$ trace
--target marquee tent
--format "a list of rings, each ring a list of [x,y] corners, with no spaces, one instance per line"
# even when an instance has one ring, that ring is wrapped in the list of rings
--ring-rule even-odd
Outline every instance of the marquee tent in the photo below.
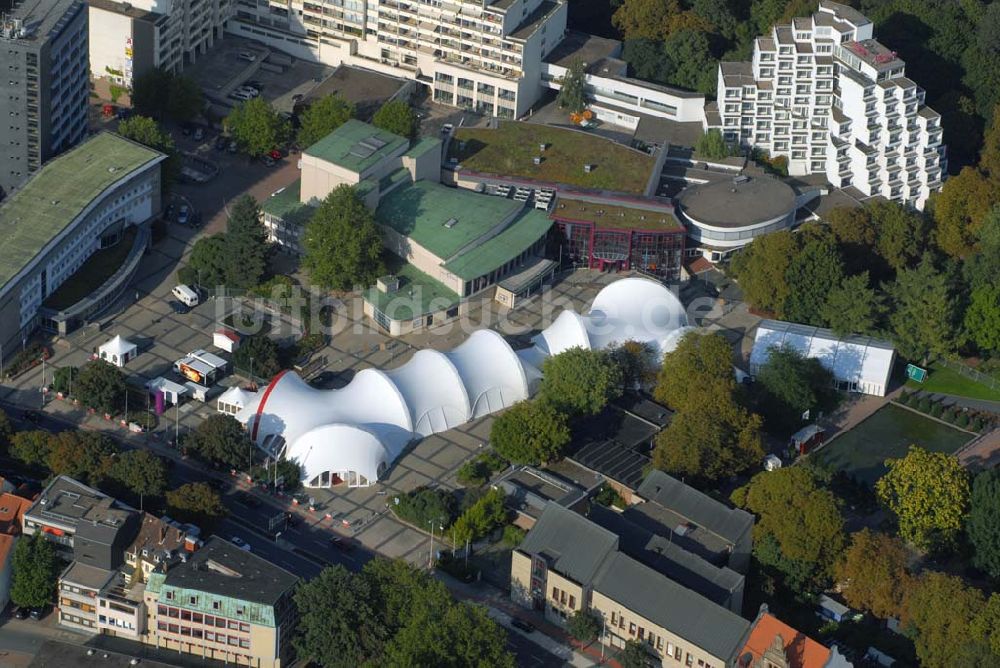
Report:
[[[97,354],[99,358],[119,367],[123,367],[126,363],[137,356],[138,352],[137,345],[117,334],[113,339],[99,346]]]

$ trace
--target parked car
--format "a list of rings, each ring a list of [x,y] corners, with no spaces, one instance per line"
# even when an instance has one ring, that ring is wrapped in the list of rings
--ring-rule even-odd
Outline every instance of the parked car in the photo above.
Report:
[[[18,606],[19,607],[15,607],[12,613],[12,617],[19,620],[23,620],[27,618],[29,613],[27,608],[22,607]]]
[[[236,141],[234,140],[229,142],[228,149],[227,149],[229,153],[236,153],[238,149],[238,145]]]
[[[275,160],[268,155],[264,155],[262,158],[262,162],[267,166],[272,166],[276,164]]]
[[[188,205],[182,204],[179,208],[177,216],[177,223],[181,225],[187,225],[190,221],[190,209]]]
[[[331,547],[339,550],[342,552],[347,553],[352,551],[354,547],[353,540],[347,537],[337,535],[330,538]]]
[[[441,129],[441,134],[450,135],[454,129],[454,125],[450,123],[445,123]]]
[[[205,135],[204,129],[200,127],[197,127],[194,132],[193,137],[195,141],[201,141],[204,139]]]
[[[517,617],[511,617],[511,625],[515,627],[526,633],[530,633],[534,631],[535,627],[530,623]]]
[[[165,217],[168,219],[172,218],[174,214],[175,208],[174,204],[168,204],[164,212]]]
[[[277,149],[272,149],[268,155],[275,161],[282,159],[282,155],[281,151]]]
[[[251,97],[257,97],[261,94],[259,90],[251,86],[243,85],[235,89],[236,92],[248,95]]]
[[[295,93],[297,94],[293,94],[292,99],[293,103],[296,103],[302,100],[304,96],[300,93]]]
[[[252,62],[256,62],[256,55],[248,51],[242,51],[237,54],[238,58],[245,61]]]
[[[172,311],[176,314],[184,315],[190,312],[190,307],[189,307],[178,301],[174,300],[170,300],[169,305]]]
[[[29,615],[32,620],[37,621],[41,620],[45,616],[47,612],[47,607],[36,607],[31,609]]]
[[[259,90],[257,91],[263,90],[263,85],[259,81],[255,80],[247,80],[243,85],[253,88]]]
[[[250,545],[246,543],[243,539],[237,536],[233,536],[230,540],[235,545],[241,549],[247,551],[251,551],[252,549]]]
[[[241,504],[250,508],[258,508],[262,503],[254,496],[245,492],[242,492],[236,495],[236,501]]]
[[[221,135],[216,138],[214,145],[214,149],[217,151],[221,151],[225,150],[229,141],[227,137]]]

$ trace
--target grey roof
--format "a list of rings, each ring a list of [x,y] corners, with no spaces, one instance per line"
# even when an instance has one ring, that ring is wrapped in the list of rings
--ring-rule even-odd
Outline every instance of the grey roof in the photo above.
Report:
[[[741,589],[744,582],[743,576],[725,566],[719,567],[688,551],[669,537],[655,533],[632,521],[627,513],[621,513],[593,503],[588,513],[589,519],[620,536],[620,551],[693,591],[718,604],[729,608],[733,593]]]
[[[95,590],[100,590],[116,575],[117,571],[110,570],[83,563],[75,560],[60,576],[60,580],[68,582],[84,587]]]
[[[779,179],[769,176],[753,176],[737,181],[735,174],[733,179],[698,184],[685,188],[675,199],[675,203],[687,219],[702,224],[726,228],[743,227],[779,219],[795,211],[796,198],[793,189]]]
[[[837,16],[858,26],[869,24],[871,21],[863,14],[852,7],[829,0],[820,0],[820,7],[833,11]]]
[[[167,571],[164,584],[168,586],[199,591],[226,597],[269,605],[275,604],[285,592],[294,587],[299,577],[251,552],[246,551],[219,537],[214,536],[185,562],[177,565]],[[233,573],[227,574],[219,570],[219,566]]]
[[[103,523],[113,528],[125,523],[132,511],[101,492],[67,476],[57,476],[39,496],[25,514],[40,522],[57,525],[75,530],[82,521]]]
[[[750,622],[669,579],[625,554],[615,553],[604,565],[594,583],[594,589],[647,619],[654,622],[728,664],[742,647]]]
[[[519,548],[522,552],[547,558],[552,569],[580,584],[585,584],[592,580],[607,557],[617,549],[618,537],[613,533],[588,520],[577,513],[550,502],[535,525],[528,533]]]
[[[19,38],[12,38],[11,42],[33,42],[40,43],[48,40],[50,34],[63,29],[65,23],[73,18],[77,13],[82,3],[77,0],[37,0],[33,2],[24,2],[14,3],[12,8],[9,3],[1,3],[8,7],[5,19],[20,19],[24,22],[25,34]]]
[[[753,526],[754,521],[753,516],[743,510],[731,508],[659,470],[652,470],[640,486],[638,492],[642,498],[652,501],[682,516],[697,526],[715,534],[734,544]]]

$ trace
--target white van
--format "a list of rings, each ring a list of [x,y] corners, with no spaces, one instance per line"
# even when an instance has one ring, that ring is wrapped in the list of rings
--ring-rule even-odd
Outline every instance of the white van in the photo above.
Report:
[[[195,307],[199,302],[199,297],[197,292],[188,286],[183,284],[175,286],[172,290],[172,295],[188,307]]]

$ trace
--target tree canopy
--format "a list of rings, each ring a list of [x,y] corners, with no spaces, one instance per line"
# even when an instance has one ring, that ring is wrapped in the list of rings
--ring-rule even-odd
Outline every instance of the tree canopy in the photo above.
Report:
[[[297,142],[304,149],[316,143],[338,128],[355,115],[355,107],[338,94],[331,94],[313,102],[300,115],[300,125],[297,136]]]
[[[474,541],[484,537],[492,531],[506,523],[508,514],[504,503],[505,495],[504,491],[497,486],[488,490],[482,497],[477,500],[458,517],[453,526],[455,541],[459,544],[469,541]]]
[[[173,490],[168,491],[165,495],[167,510],[170,516],[180,521],[193,523],[206,530],[217,521],[226,516],[228,512],[221,499],[219,493],[206,483],[200,482],[193,482],[184,484]]]
[[[612,355],[607,352],[574,347],[546,359],[543,364],[543,380],[537,397],[551,404],[557,409],[570,416],[595,415],[603,410],[610,400],[621,396],[623,375]]]
[[[535,400],[519,402],[496,417],[491,427],[490,440],[496,452],[506,459],[514,463],[538,465],[557,459],[570,440],[570,432],[567,422],[567,416],[547,402]]]
[[[392,100],[382,105],[375,113],[372,118],[372,125],[409,139],[413,139],[417,134],[419,127],[419,120],[411,106],[407,102],[400,100]]]
[[[204,109],[204,101],[200,87],[195,81],[188,77],[171,73],[160,68],[155,68],[134,79],[131,101],[140,114],[162,120],[168,118],[176,122],[188,122],[197,117]]]
[[[833,374],[815,358],[808,358],[790,345],[770,348],[767,362],[758,369],[756,390],[760,393],[756,406],[773,432],[791,434],[806,423],[802,416],[810,410],[810,419],[815,419],[819,410],[826,410],[835,403],[835,392],[833,388]]]
[[[262,221],[260,208],[256,200],[247,194],[230,203],[228,207],[227,229],[224,241],[226,273],[226,284],[239,289],[248,289],[258,285],[266,274],[268,253],[267,234]]]
[[[561,87],[557,95],[556,101],[560,109],[564,109],[573,114],[580,113],[585,110],[587,105],[585,88],[586,84],[586,65],[581,59],[575,59],[569,66],[561,82]]]
[[[237,104],[225,119],[225,126],[239,146],[240,150],[252,157],[263,156],[286,142],[290,135],[290,127],[287,121],[261,97]]]
[[[900,536],[920,549],[940,548],[953,545],[961,530],[969,504],[970,493],[968,475],[955,456],[939,452],[930,452],[912,445],[904,458],[886,460],[887,473],[876,482],[876,493],[880,501],[892,511],[898,519]]]
[[[139,449],[123,452],[116,457],[111,469],[111,476],[137,496],[160,496],[167,487],[167,466],[165,461],[148,450]]]
[[[993,469],[978,473],[973,482],[970,500],[970,509],[966,530],[970,542],[973,548],[973,563],[996,580],[1000,581],[1000,469]]]
[[[103,360],[98,359],[87,362],[80,369],[79,376],[75,384],[76,395],[84,406],[91,408],[103,413],[114,414],[123,406],[126,388],[125,377],[119,368]]]
[[[786,573],[793,588],[800,590],[825,583],[832,576],[834,564],[842,553],[846,542],[843,530],[843,520],[832,492],[821,486],[812,472],[800,465],[757,474],[748,485],[738,489],[732,495],[733,503],[756,514],[758,519],[754,529],[754,550],[759,561]]]
[[[945,272],[938,270],[932,258],[928,254],[917,267],[900,271],[895,282],[889,289],[893,310],[889,318],[897,347],[902,355],[912,359],[926,359],[931,356],[947,355],[955,349],[957,343],[958,303],[955,297],[953,279]]]
[[[747,301],[756,308],[779,317],[784,317],[786,301],[791,291],[786,276],[793,257],[798,249],[798,244],[790,231],[782,230],[755,238],[751,243],[734,256],[731,262],[731,268],[738,281]]]
[[[304,253],[303,264],[314,283],[338,290],[349,290],[356,285],[369,286],[384,272],[381,236],[372,214],[353,187],[342,184],[333,189],[322,202],[306,226],[303,242]]]
[[[802,245],[801,249],[793,256],[786,272],[786,279],[789,290],[783,309],[784,316],[792,321],[827,326],[824,316],[825,308],[832,288],[841,285],[844,277],[844,268],[836,242],[831,234],[821,234],[808,239]],[[804,236],[800,231],[800,238]]]
[[[900,615],[906,595],[913,583],[908,568],[908,555],[905,545],[897,538],[865,528],[851,535],[851,540],[841,560],[836,563],[835,573],[845,600],[851,607],[867,611],[882,619]]]
[[[32,608],[41,608],[53,603],[60,567],[54,546],[38,532],[30,536],[22,536],[14,546],[11,561],[11,575],[10,598],[12,602],[21,607]]]
[[[232,415],[220,414],[213,414],[200,422],[184,441],[184,446],[208,460],[221,463],[240,469],[246,469],[254,446],[243,426]]]
[[[822,307],[821,314],[822,318],[835,333],[842,336],[862,334],[872,335],[879,331],[886,311],[884,294],[870,286],[869,272],[865,271],[852,276],[846,276],[841,283],[830,290],[826,304]]]
[[[176,149],[172,136],[159,125],[155,120],[146,116],[136,115],[121,121],[117,128],[117,133],[121,136],[163,153],[167,156],[161,167],[161,192],[167,192],[179,175],[181,166],[180,157]]]
[[[240,347],[234,352],[234,364],[239,370],[248,374],[252,373],[255,378],[270,378],[277,374],[281,369],[279,349],[277,343],[264,333],[258,333],[242,338]]]

